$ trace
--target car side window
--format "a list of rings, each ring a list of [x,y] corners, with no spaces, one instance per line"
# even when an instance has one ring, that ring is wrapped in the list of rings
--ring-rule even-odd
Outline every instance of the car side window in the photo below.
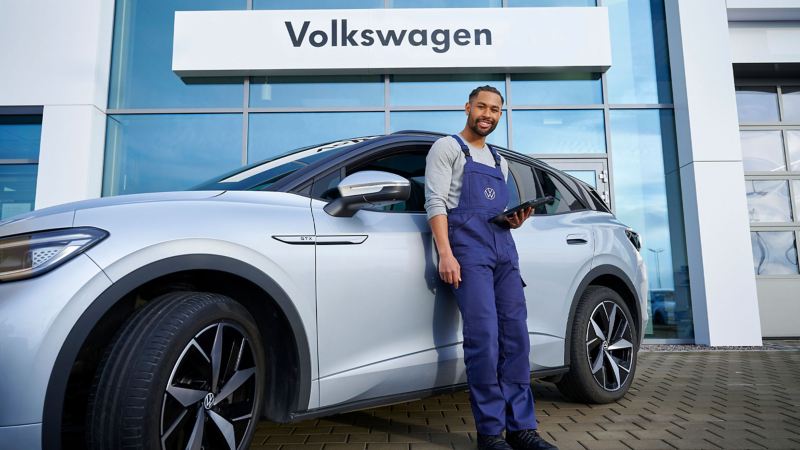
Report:
[[[518,188],[518,184],[512,171],[509,169],[507,180],[507,185],[509,194],[509,198],[507,206],[509,208],[519,205],[521,201],[520,198],[520,193]]]
[[[368,170],[382,171],[399,175],[409,180],[411,187],[411,193],[407,201],[390,205],[378,206],[369,209],[374,211],[397,212],[424,213],[425,171],[426,157],[430,146],[416,146],[409,149],[372,160],[347,169],[347,174]]]
[[[325,175],[320,176],[314,179],[310,194],[311,198],[327,201],[333,200],[339,196],[339,193],[337,187],[342,178],[342,168],[337,168],[337,169]]]
[[[555,201],[551,204],[547,204],[538,206],[534,214],[547,215],[564,213],[586,209],[582,202],[571,192],[563,182],[554,175],[546,171],[536,168],[535,172],[540,181],[544,196],[550,195],[554,197]]]
[[[531,200],[542,196],[539,192],[538,185],[534,177],[532,169],[529,165],[512,160],[509,160],[509,169],[516,180],[519,188],[519,195],[521,200],[514,205],[518,204],[522,201]]]

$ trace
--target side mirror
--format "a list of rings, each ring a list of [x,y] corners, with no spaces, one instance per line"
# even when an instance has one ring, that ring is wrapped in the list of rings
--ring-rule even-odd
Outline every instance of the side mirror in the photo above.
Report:
[[[394,204],[408,200],[411,190],[410,182],[405,178],[391,173],[379,171],[360,171],[345,177],[338,185],[338,189],[341,196],[327,204],[324,209],[328,214],[338,217],[351,217],[360,209],[370,206],[381,206]]]

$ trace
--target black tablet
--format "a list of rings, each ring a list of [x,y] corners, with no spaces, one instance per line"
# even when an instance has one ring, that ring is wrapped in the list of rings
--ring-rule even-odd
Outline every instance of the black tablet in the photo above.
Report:
[[[552,204],[555,199],[553,196],[545,196],[537,199],[526,201],[491,218],[489,221],[494,223],[501,224],[506,223],[506,219],[511,217],[520,211],[530,208],[535,208],[543,204]]]

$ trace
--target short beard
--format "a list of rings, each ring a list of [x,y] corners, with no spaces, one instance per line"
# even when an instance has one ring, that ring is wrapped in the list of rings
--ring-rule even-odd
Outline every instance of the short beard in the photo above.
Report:
[[[493,132],[497,126],[498,122],[494,122],[491,128],[486,131],[481,130],[478,126],[477,123],[478,123],[478,119],[475,120],[471,122],[473,123],[470,125],[470,129],[475,133],[480,136],[484,136],[483,137],[487,136]]]

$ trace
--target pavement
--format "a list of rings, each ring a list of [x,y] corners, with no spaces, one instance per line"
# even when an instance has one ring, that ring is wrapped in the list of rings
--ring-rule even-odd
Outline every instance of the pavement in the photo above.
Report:
[[[639,355],[636,377],[627,395],[618,402],[604,405],[573,404],[561,396],[553,384],[537,381],[533,384],[540,434],[563,450],[574,449],[800,449],[800,341],[767,341],[760,350],[706,349],[690,346],[670,346],[666,352],[663,346],[644,346]],[[251,450],[389,450],[476,449],[476,438],[467,391],[421,400],[290,424],[259,423]]]

